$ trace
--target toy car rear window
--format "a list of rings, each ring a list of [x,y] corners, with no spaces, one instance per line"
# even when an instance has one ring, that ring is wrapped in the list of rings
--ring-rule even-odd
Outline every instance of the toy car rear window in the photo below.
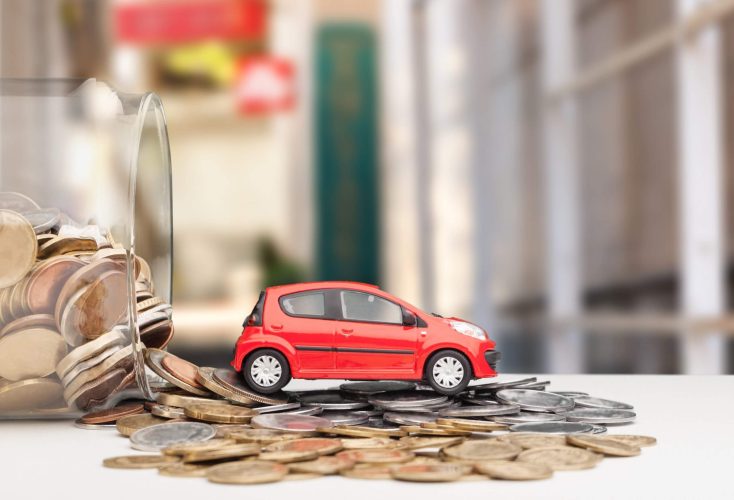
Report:
[[[324,292],[300,292],[302,293],[293,294],[285,296],[280,299],[280,304],[283,311],[287,314],[292,316],[315,317],[324,317],[325,313],[325,297]]]

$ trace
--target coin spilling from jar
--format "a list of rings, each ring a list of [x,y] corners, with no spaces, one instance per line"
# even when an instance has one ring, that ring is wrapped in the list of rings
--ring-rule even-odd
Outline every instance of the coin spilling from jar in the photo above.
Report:
[[[438,482],[492,480],[520,481],[546,480],[563,471],[578,471],[599,467],[606,457],[634,457],[641,453],[642,448],[656,444],[656,438],[640,435],[607,433],[607,426],[597,423],[603,414],[607,424],[628,425],[633,405],[594,398],[594,408],[586,404],[591,398],[585,393],[547,391],[548,381],[539,382],[534,378],[469,386],[465,392],[451,398],[407,382],[346,383],[332,390],[281,393],[265,396],[250,391],[233,370],[199,367],[162,350],[150,349],[144,354],[147,366],[167,381],[166,392],[157,393],[156,402],[145,405],[151,413],[130,413],[140,408],[129,405],[84,417],[84,428],[111,428],[113,421],[120,434],[130,438],[132,448],[152,453],[108,458],[102,465],[120,469],[154,468],[164,476],[205,478],[212,483],[255,484],[309,479],[332,475],[361,479],[387,479],[416,482]],[[597,413],[567,418],[575,409]],[[537,415],[554,416],[545,421]]]
[[[127,396],[136,387],[130,324],[135,317],[142,342],[149,347],[165,348],[173,333],[171,306],[156,294],[150,267],[142,257],[134,255],[116,243],[110,231],[97,225],[81,225],[58,209],[42,208],[30,198],[18,193],[0,192],[0,353],[0,413],[7,415],[34,413],[60,414],[110,405]],[[128,279],[134,283],[135,298],[128,291]]]

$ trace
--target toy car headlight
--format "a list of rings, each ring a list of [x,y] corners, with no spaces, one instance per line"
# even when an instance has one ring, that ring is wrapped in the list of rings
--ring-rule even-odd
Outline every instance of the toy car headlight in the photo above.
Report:
[[[450,325],[453,329],[459,333],[475,338],[479,340],[487,340],[487,336],[485,332],[477,326],[470,323],[465,322],[461,321],[450,321]]]

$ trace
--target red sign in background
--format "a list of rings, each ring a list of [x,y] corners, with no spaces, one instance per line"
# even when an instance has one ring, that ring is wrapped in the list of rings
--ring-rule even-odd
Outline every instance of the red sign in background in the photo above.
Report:
[[[185,43],[211,39],[256,39],[264,36],[266,29],[266,3],[262,0],[162,0],[160,1],[127,3],[116,5],[114,9],[114,22],[117,40],[124,43],[145,44]]]
[[[272,56],[261,56],[244,59],[240,64],[238,74],[235,80],[234,92],[238,110],[244,114],[263,114],[292,109],[295,104],[295,78],[293,64],[289,60]]]

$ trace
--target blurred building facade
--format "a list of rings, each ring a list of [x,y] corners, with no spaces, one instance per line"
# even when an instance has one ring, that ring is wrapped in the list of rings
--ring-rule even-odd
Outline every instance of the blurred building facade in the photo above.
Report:
[[[464,317],[487,327],[501,344],[504,371],[663,373],[719,373],[732,372],[730,298],[734,227],[727,201],[734,190],[734,2],[727,0],[496,0],[373,0],[218,0],[214,3],[259,11],[264,26],[234,35],[140,42],[120,34],[120,9],[141,4],[202,4],[184,0],[151,1],[5,0],[0,8],[0,75],[7,77],[98,77],[126,90],[156,90],[166,106],[174,167],[176,349],[225,362],[239,326],[264,281],[329,278],[376,280],[387,290],[427,310]],[[295,103],[283,111],[245,115],[232,103],[238,60],[264,55],[292,63]]]

